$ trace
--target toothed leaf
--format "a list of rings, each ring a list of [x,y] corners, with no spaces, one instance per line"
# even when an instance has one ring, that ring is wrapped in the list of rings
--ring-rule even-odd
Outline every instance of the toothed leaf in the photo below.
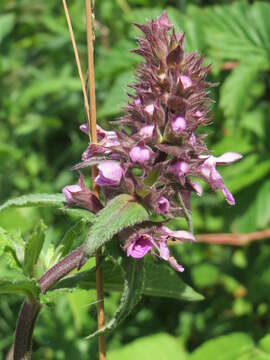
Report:
[[[128,227],[144,221],[148,219],[149,215],[146,209],[142,205],[135,201],[133,197],[127,194],[121,194],[109,202],[107,206],[98,213],[90,230],[87,236],[84,247],[84,251],[87,256],[91,256],[102,245],[111,240],[113,236]]]

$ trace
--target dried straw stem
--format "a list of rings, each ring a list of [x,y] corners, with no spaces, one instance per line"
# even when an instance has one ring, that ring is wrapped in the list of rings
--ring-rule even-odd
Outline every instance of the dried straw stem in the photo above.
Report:
[[[83,76],[79,57],[75,38],[70,18],[66,2],[65,0],[62,0],[64,10],[67,22],[73,48],[75,58],[77,66],[78,73],[80,80],[83,94],[85,111],[88,125],[89,129],[90,127],[90,112],[88,99],[86,90],[85,83]]]
[[[89,136],[92,143],[97,143],[96,118],[96,111],[95,88],[94,63],[93,34],[92,13],[91,0],[85,0],[86,16],[87,41],[88,55],[88,81],[89,85],[90,105],[90,117]],[[102,267],[97,265],[100,264],[100,251],[98,251],[96,255],[96,264],[97,268],[96,275],[96,284],[98,303],[97,301],[98,315],[98,329],[101,329],[105,325],[104,312],[103,280]],[[102,334],[99,338],[99,360],[106,360],[106,351],[105,338]],[[92,176],[93,190],[98,197],[98,189],[94,180],[97,174],[97,170],[94,166],[92,169]]]

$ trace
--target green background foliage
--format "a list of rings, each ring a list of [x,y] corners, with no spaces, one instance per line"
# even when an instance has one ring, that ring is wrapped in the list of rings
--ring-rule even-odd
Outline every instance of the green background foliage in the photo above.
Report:
[[[236,207],[229,207],[219,194],[213,194],[206,188],[203,198],[192,198],[194,228],[196,233],[249,232],[266,229],[270,221],[270,109],[269,105],[270,83],[270,2],[215,0],[96,0],[96,37],[95,52],[98,123],[107,129],[111,128],[109,122],[119,116],[127,98],[125,93],[139,58],[128,51],[136,46],[134,39],[140,34],[131,24],[158,16],[165,8],[176,28],[186,32],[186,50],[197,50],[205,55],[205,62],[213,64],[209,80],[220,84],[210,92],[213,99],[213,124],[207,128],[207,143],[215,156],[227,151],[238,151],[244,154],[243,161],[221,170],[226,183],[236,197]],[[0,161],[0,201],[29,193],[58,193],[63,186],[77,181],[77,175],[70,171],[70,167],[77,163],[87,144],[87,138],[78,131],[78,126],[85,121],[82,97],[71,44],[61,3],[56,1],[7,0],[0,3]],[[172,251],[186,268],[181,278],[206,298],[199,302],[185,302],[173,299],[144,296],[141,302],[120,327],[107,338],[109,359],[175,359],[226,359],[270,359],[269,315],[270,261],[270,247],[267,239],[242,247],[236,247],[200,244],[173,246]],[[36,239],[42,248],[39,267],[34,268],[37,255],[30,253],[24,269],[27,274],[37,271],[39,276],[62,255],[82,242],[84,234],[77,236],[78,229],[87,231],[87,221],[79,227],[77,211],[68,213],[54,209],[35,208],[10,209],[0,214],[0,255],[7,258],[10,269],[0,266],[0,274],[13,279],[14,289],[22,288],[31,293],[36,291],[34,284],[17,273],[17,258],[3,250],[13,243],[19,255],[24,242],[28,243]],[[97,341],[84,340],[87,335],[96,330],[96,299],[94,290],[78,289],[74,292],[59,289],[43,300],[46,304],[38,321],[34,339],[34,359],[97,359]],[[0,360],[4,357],[12,343],[16,319],[23,297],[0,295]],[[73,0],[68,3],[83,68],[87,61],[84,8],[84,1]],[[111,319],[121,295],[116,292],[105,292],[106,318]],[[0,293],[6,284],[0,282]],[[65,233],[74,224],[72,232]]]

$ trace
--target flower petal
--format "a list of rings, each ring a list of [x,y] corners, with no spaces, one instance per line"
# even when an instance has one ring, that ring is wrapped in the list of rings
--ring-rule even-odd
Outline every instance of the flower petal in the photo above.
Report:
[[[153,240],[151,236],[147,234],[139,234],[141,235],[137,235],[127,248],[127,256],[130,256],[134,258],[139,259],[143,257],[152,249],[153,245]]]
[[[183,272],[184,271],[184,267],[182,265],[178,264],[175,258],[174,257],[170,257],[168,261],[169,261],[169,263],[175,270],[179,272]]]
[[[187,231],[181,230],[176,231],[172,230],[167,227],[163,225],[160,229],[167,237],[171,237],[176,239],[179,240],[184,240],[195,241],[194,235],[191,233]]]
[[[243,156],[241,154],[234,152],[227,152],[220,156],[215,158],[216,164],[219,165],[230,164],[241,159]]]

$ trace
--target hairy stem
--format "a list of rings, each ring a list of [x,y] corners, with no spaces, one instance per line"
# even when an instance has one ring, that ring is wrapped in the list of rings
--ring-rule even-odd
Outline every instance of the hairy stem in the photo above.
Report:
[[[30,360],[31,356],[32,340],[33,332],[36,320],[41,309],[41,304],[36,300],[32,300],[26,299],[21,308],[17,324],[13,349],[13,356],[14,360]],[[39,282],[42,293],[44,293],[61,279],[73,270],[84,264],[87,260],[87,258],[83,256],[83,247],[80,246],[65,257],[52,267],[40,278]]]
[[[36,320],[41,309],[41,305],[39,302],[32,300],[28,300],[26,299],[23,303],[20,311],[15,334],[15,339],[13,351],[13,360],[30,360],[32,355],[32,337],[35,324]]]
[[[92,143],[97,143],[96,118],[96,111],[95,88],[94,63],[93,34],[92,9],[91,4],[91,0],[85,0],[86,18],[87,41],[88,57],[88,80],[89,84],[90,106],[90,117],[91,123],[89,129],[89,137]],[[98,316],[98,329],[102,329],[105,323],[104,308],[103,285],[103,280],[102,267],[97,265],[100,263],[100,249],[96,255],[96,264],[97,268],[96,275],[97,302]],[[106,348],[105,339],[104,335],[101,335],[98,340],[99,352],[99,360],[106,360]],[[95,180],[97,173],[96,167],[92,167],[92,175],[93,191],[98,198],[98,189],[96,185]]]

